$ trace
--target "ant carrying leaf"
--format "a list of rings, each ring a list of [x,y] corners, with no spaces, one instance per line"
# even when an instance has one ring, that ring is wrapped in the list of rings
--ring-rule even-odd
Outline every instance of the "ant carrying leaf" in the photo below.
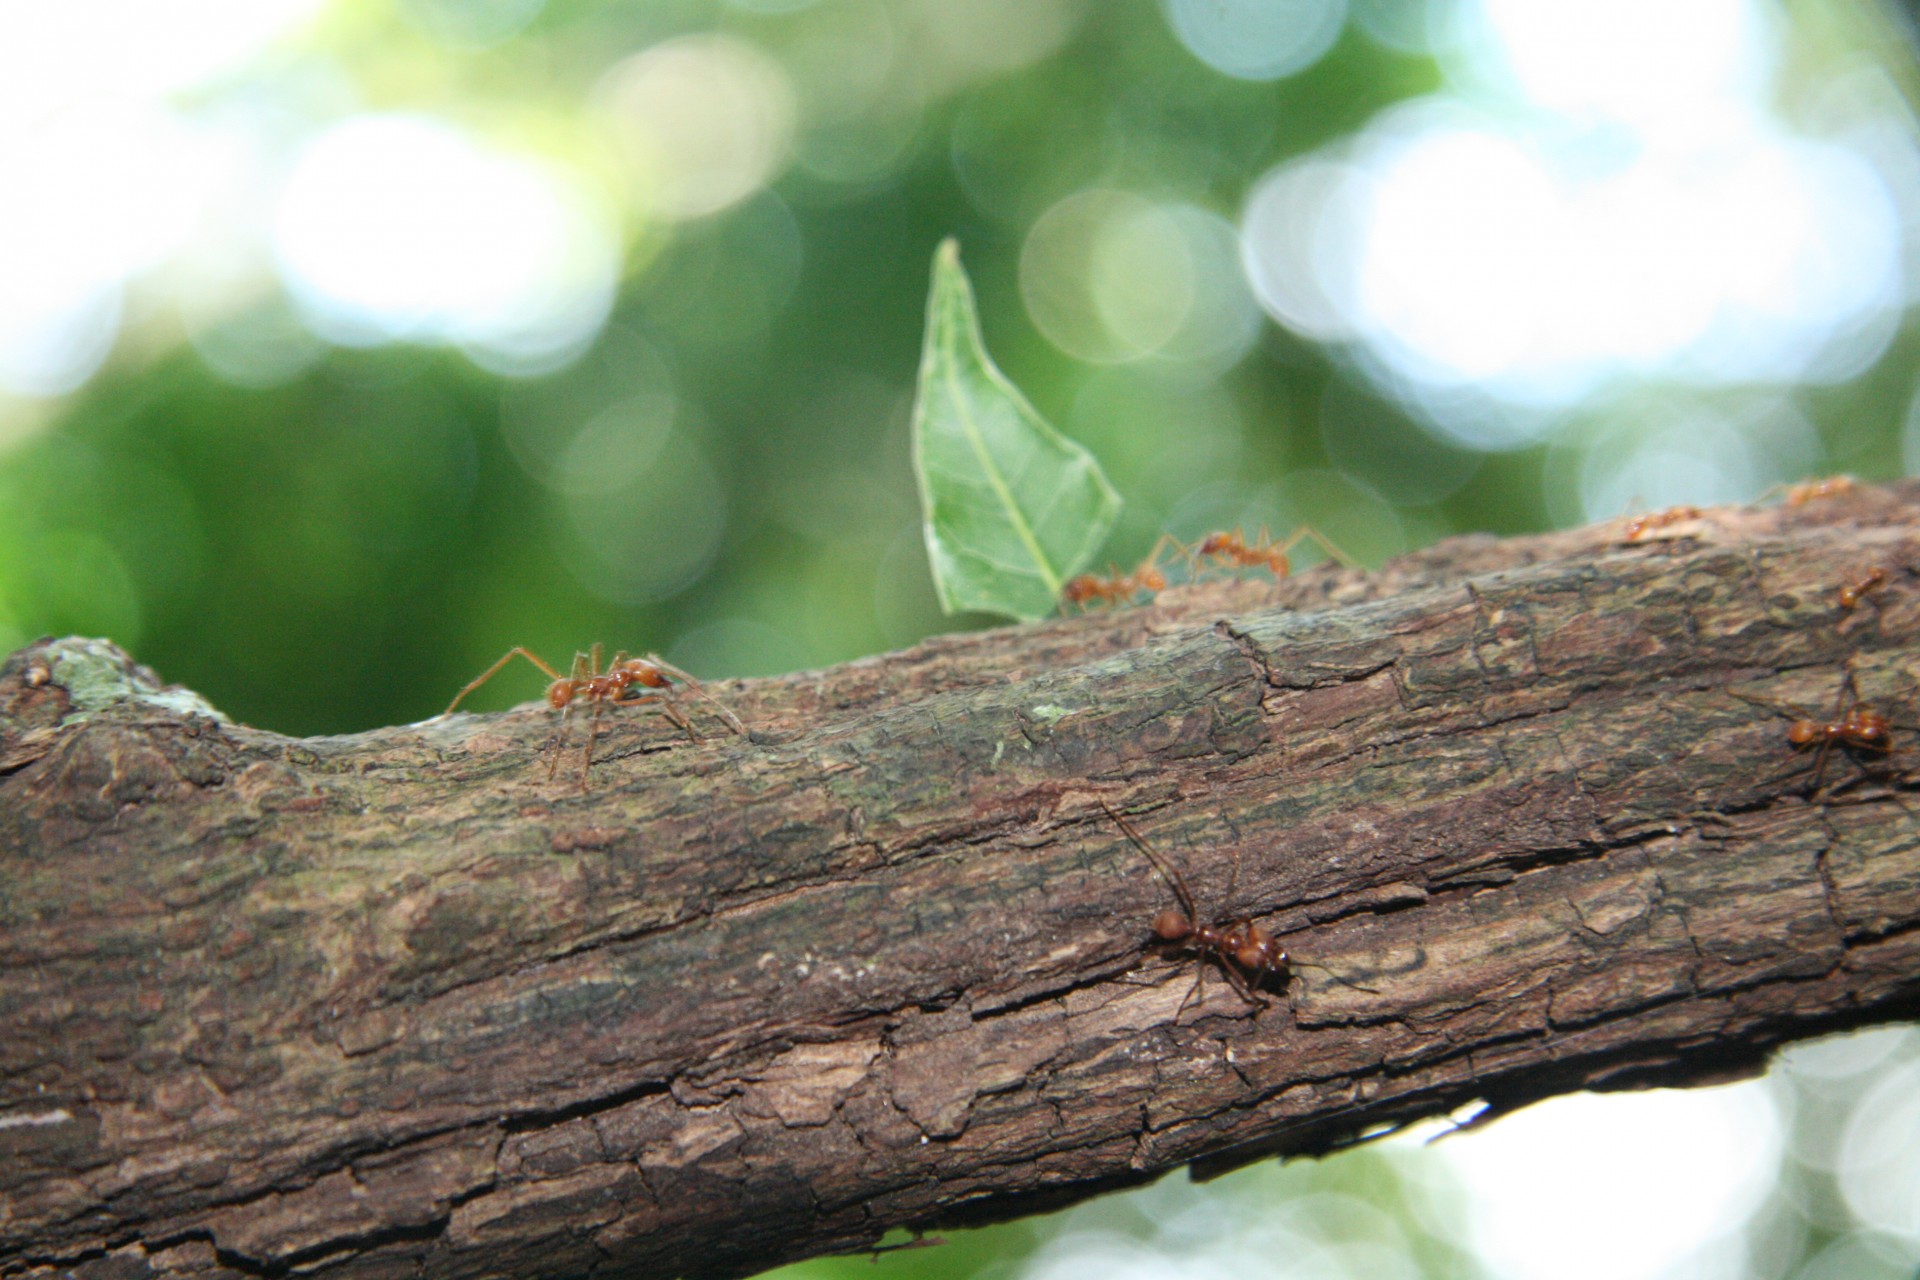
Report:
[[[1063,612],[1068,605],[1076,606],[1083,611],[1098,603],[1120,605],[1130,603],[1142,592],[1153,595],[1167,588],[1168,582],[1158,563],[1163,550],[1168,544],[1185,551],[1170,535],[1163,535],[1148,555],[1131,574],[1122,574],[1110,564],[1108,575],[1081,574],[1067,581],[1061,589],[1060,601]]]

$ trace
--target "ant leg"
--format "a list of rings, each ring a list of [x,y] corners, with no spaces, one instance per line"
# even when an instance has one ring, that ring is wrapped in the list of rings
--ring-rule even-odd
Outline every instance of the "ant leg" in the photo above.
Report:
[[[1347,568],[1355,567],[1355,561],[1330,540],[1311,525],[1302,525],[1291,534],[1281,545],[1279,549],[1283,555],[1288,552],[1304,538],[1312,540],[1331,558]]]
[[[563,744],[567,722],[573,705],[570,703],[562,709],[549,746],[549,754],[550,760],[548,781],[552,782],[556,775],[558,762]]]
[[[1142,566],[1152,566],[1157,567],[1164,550],[1169,546],[1175,549],[1183,560],[1188,558],[1188,548],[1169,532],[1164,532],[1153,545],[1147,557],[1141,562]]]
[[[1836,722],[1842,719],[1850,708],[1849,703],[1858,705],[1859,697],[1854,682],[1854,675],[1851,665],[1843,666],[1843,678],[1837,690],[1833,718]]]
[[[561,713],[550,750],[549,783],[554,779],[568,720],[575,701],[569,700],[561,709]],[[576,652],[570,670],[570,678],[578,687],[583,685],[588,678],[587,655]]]
[[[600,728],[604,700],[596,699],[589,717],[590,724],[582,760],[580,788],[583,792],[589,789],[591,763],[593,751]]]
[[[1831,724],[1838,726],[1851,710],[1859,706],[1860,702],[1851,665],[1844,668],[1843,679],[1837,693]],[[1823,736],[1816,757],[1812,782],[1814,799],[1818,800],[1829,793],[1819,787],[1835,740],[1831,732]]]
[[[1176,1026],[1187,1008],[1195,1003],[1203,991],[1207,967],[1203,957],[1198,964],[1195,980],[1170,1021]]]
[[[1169,532],[1163,532],[1150,551],[1145,563],[1151,563],[1157,560],[1165,547],[1171,545],[1176,548],[1184,549],[1184,545]]]
[[[1220,956],[1222,970],[1226,975],[1238,994],[1250,1005],[1256,1007],[1266,1007],[1271,1003],[1264,996],[1258,993],[1231,957],[1224,954]]]
[[[1335,981],[1359,991],[1376,995],[1381,994],[1378,990],[1358,983],[1342,976],[1333,969],[1316,963],[1297,960],[1289,958],[1289,963],[1295,967],[1310,968],[1318,970],[1325,973]]]
[[[561,677],[553,667],[528,649],[516,645],[478,677],[465,686],[456,696],[442,715],[451,714],[465,697],[485,683],[496,674],[516,656],[524,657],[547,675],[550,680],[558,681]]]
[[[1171,546],[1174,554],[1172,559],[1185,563],[1188,579],[1193,580],[1195,573],[1195,552],[1193,547],[1174,537],[1171,533],[1167,531],[1155,545],[1150,561],[1157,562],[1162,546]]]
[[[1824,775],[1825,766],[1833,744],[1833,737],[1823,737],[1816,753],[1813,769],[1813,776],[1810,784],[1814,789],[1816,795],[1820,794],[1819,785]]]
[[[1174,539],[1174,545],[1179,548],[1186,563],[1186,574],[1188,581],[1199,581],[1202,568],[1198,551],[1199,541],[1192,544],[1183,543]]]
[[[1727,687],[1724,692],[1737,699],[1780,715],[1790,720],[1798,720],[1807,718],[1805,712],[1782,703],[1759,697],[1742,693]]]
[[[622,707],[633,706],[648,703],[658,703],[661,713],[687,733],[692,741],[700,740],[691,722],[679,708],[669,695],[661,693],[649,693],[640,695],[612,700],[612,705]]]
[[[735,733],[741,736],[747,736],[748,730],[736,714],[717,699],[706,692],[701,681],[655,654],[648,654],[645,658],[711,704]],[[692,734],[691,726],[686,721],[676,721],[684,726]]]

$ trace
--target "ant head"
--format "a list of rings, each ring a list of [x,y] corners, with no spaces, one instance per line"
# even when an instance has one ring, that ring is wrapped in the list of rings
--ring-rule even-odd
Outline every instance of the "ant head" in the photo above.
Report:
[[[1796,720],[1788,729],[1787,736],[1790,743],[1796,747],[1802,747],[1818,741],[1827,736],[1826,726],[1811,720]]]
[[[577,697],[583,681],[568,678],[555,681],[549,688],[546,698],[555,710],[563,709]]]
[[[1167,583],[1164,575],[1157,566],[1149,565],[1142,568],[1139,573],[1139,584],[1142,590],[1156,593],[1166,589]]]
[[[1230,549],[1236,541],[1233,534],[1224,532],[1217,532],[1206,535],[1194,554],[1202,557],[1219,554]]]
[[[1164,941],[1173,942],[1182,940],[1191,936],[1194,931],[1193,922],[1180,911],[1169,908],[1156,915],[1152,923],[1153,931]]]

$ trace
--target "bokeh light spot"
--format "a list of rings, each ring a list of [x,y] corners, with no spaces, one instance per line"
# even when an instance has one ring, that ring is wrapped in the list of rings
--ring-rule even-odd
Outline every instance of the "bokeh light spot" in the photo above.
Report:
[[[132,0],[73,0],[58,4],[10,3],[0,10],[0,119],[18,119],[54,103],[93,98],[105,94],[157,97],[187,89],[245,64],[310,16],[325,0],[174,0],[161,6]]]
[[[665,446],[682,406],[670,369],[655,345],[628,328],[616,326],[606,333],[588,358],[553,377],[512,383],[502,390],[500,419],[503,438],[522,469],[537,482],[556,493],[608,493],[638,483]]]
[[[1245,80],[1271,80],[1296,74],[1318,61],[1336,42],[1346,18],[1346,0],[1162,0],[1169,22],[1181,42],[1197,57],[1221,73]]]
[[[1567,409],[1642,378],[1665,376],[1703,387],[1851,378],[1870,365],[1892,342],[1905,298],[1901,212],[1920,200],[1920,161],[1909,129],[1896,148],[1880,137],[1871,156],[1833,135],[1798,135],[1767,115],[1761,101],[1779,37],[1774,24],[1741,0],[1712,0],[1681,15],[1636,4],[1630,13],[1554,4],[1489,3],[1480,9],[1479,71],[1455,71],[1455,81],[1489,78],[1488,49],[1522,102],[1489,105],[1471,86],[1382,111],[1360,134],[1269,171],[1242,211],[1247,274],[1264,306],[1279,322],[1316,341],[1351,343],[1354,363],[1438,428],[1477,448],[1508,448],[1562,429]],[[1624,43],[1639,49],[1616,60],[1592,51]],[[1657,21],[1663,38],[1648,41],[1645,24]]]
[[[1568,526],[1610,518],[1632,510],[1656,510],[1677,504],[1735,503],[1753,501],[1775,484],[1814,472],[1822,456],[1819,436],[1802,411],[1788,398],[1764,392],[1703,402],[1680,394],[1632,401],[1628,410],[1584,435],[1569,431],[1557,442],[1549,463],[1552,516]]]
[[[0,387],[29,395],[50,396],[71,391],[95,371],[119,332],[125,281],[165,259],[188,234],[208,186],[206,157],[193,135],[163,106],[116,96],[52,111],[40,106],[28,114],[32,127],[8,129],[0,119],[0,157],[13,197],[0,203],[0,359]]]
[[[625,485],[564,493],[565,530],[562,553],[583,589],[603,599],[627,606],[646,604],[673,595],[703,574],[717,556],[727,524],[727,491],[704,449],[688,430],[673,431],[656,449],[647,468]]]
[[[1527,99],[1552,112],[1608,116],[1669,132],[1758,97],[1771,67],[1758,10],[1746,0],[1695,0],[1680,6],[1660,0],[1620,0],[1600,6],[1573,0],[1481,0],[1467,9],[1484,24],[1484,38],[1466,47],[1502,61],[1495,74],[1510,75]]]
[[[1253,189],[1242,213],[1243,267],[1258,299],[1277,321],[1307,338],[1323,342],[1342,342],[1358,335],[1359,319],[1351,287],[1332,278],[1332,273],[1352,264],[1351,224],[1368,203],[1367,176],[1359,167],[1330,154],[1290,161],[1267,172]]]
[[[1865,1226],[1903,1239],[1913,1245],[1920,1245],[1920,1064],[1908,1061],[1888,1073],[1857,1101],[1840,1146],[1839,1175],[1841,1190],[1852,1213]]]
[[[582,189],[545,164],[495,152],[446,124],[412,116],[368,116],[337,125],[303,149],[281,197],[273,244],[284,279],[308,323],[330,340],[355,346],[395,339],[453,342],[495,371],[528,374],[572,359],[602,326],[610,308],[617,263],[613,235],[604,214]]]
[[[210,370],[228,383],[249,388],[263,388],[285,384],[313,366],[327,351],[326,345],[303,324],[283,299],[276,297],[250,310],[190,330],[190,341]]]
[[[626,59],[607,74],[600,89],[609,126],[626,162],[632,199],[643,209],[670,221],[706,217],[748,198],[775,178],[788,160],[796,113],[795,95],[785,69],[755,45],[726,35],[695,35],[663,42]]]
[[[1137,359],[1172,347],[1181,354],[1235,358],[1252,339],[1243,289],[1226,283],[1236,246],[1205,213],[1187,206],[1165,206],[1129,192],[1093,188],[1055,203],[1031,228],[1022,249],[1020,271],[1021,295],[1037,327],[1059,348],[1087,361],[1106,362]],[[1208,308],[1196,309],[1204,291]]]
[[[1773,1186],[1782,1144],[1780,1121],[1765,1086],[1751,1082],[1717,1088],[1561,1097],[1505,1118],[1443,1151],[1443,1161],[1460,1178],[1468,1207],[1463,1219],[1450,1212],[1436,1215],[1434,1225],[1472,1245],[1494,1275],[1512,1280],[1652,1280],[1685,1258],[1724,1243]]]
[[[69,528],[39,531],[17,567],[22,603],[30,603],[37,626],[52,633],[110,637],[129,649],[136,648],[143,634],[143,612],[135,582],[126,564],[107,539],[83,529]]]
[[[516,35],[537,18],[545,7],[547,0],[400,0],[400,12],[415,26],[437,41],[451,48],[474,49],[495,45]]]

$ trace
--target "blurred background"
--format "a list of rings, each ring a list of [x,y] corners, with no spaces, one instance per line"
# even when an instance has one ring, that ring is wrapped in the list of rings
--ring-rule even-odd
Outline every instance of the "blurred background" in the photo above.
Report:
[[[1097,453],[1128,504],[1108,553],[1127,564],[1161,533],[1312,523],[1365,563],[1463,529],[1519,533],[1679,503],[1755,500],[1779,482],[1839,471],[1877,479],[1920,470],[1920,136],[1911,20],[1891,6],[1751,0],[649,0],[0,0],[0,652],[48,632],[107,636],[241,720],[295,735],[349,731],[429,716],[507,647],[524,643],[559,663],[597,639],[717,677],[822,666],[947,630],[927,579],[905,437],[932,248],[960,236],[992,352],[1046,415]],[[898,1274],[1428,1276],[1637,1276],[1910,1277],[1920,1265],[1920,1053],[1909,1031],[1802,1048],[1766,1080],[1716,1091],[1560,1101],[1430,1148],[1403,1140],[1319,1164],[1254,1170],[1199,1190],[1176,1177],[1144,1193],[882,1259]],[[544,681],[528,666],[482,690],[477,709],[536,698]]]

